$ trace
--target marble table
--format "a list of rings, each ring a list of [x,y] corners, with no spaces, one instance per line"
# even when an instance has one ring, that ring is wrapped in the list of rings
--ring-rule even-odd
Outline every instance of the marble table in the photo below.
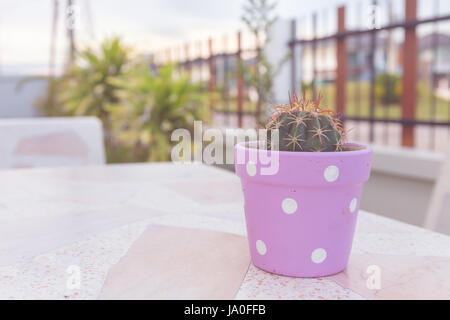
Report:
[[[115,165],[75,168],[0,170],[0,299],[7,299],[205,299],[391,299],[450,299],[450,237],[362,211],[358,213],[358,223],[351,257],[347,270],[331,277],[308,279],[298,279],[279,276],[262,271],[251,264],[247,245],[242,193],[239,179],[232,173],[206,165],[161,163],[152,164]]]

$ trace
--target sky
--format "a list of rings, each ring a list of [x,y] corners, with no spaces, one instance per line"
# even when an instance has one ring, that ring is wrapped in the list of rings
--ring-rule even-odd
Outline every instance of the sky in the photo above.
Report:
[[[244,29],[240,18],[245,0],[73,0],[76,6],[76,22],[75,29],[77,46],[81,47],[96,43],[108,36],[119,36],[138,53],[146,53],[159,51],[170,46],[181,46],[186,42],[205,41],[209,37],[222,37],[226,34],[233,35],[238,29]],[[11,74],[24,72],[39,73],[46,72],[49,60],[52,11],[53,0],[0,0],[0,74]],[[351,5],[362,2],[368,4],[368,0],[278,0],[277,15],[284,19],[298,18],[300,22],[313,11],[333,13],[338,5],[344,3]],[[67,55],[67,41],[64,28],[66,0],[59,0],[59,12],[57,46],[57,64],[61,66]],[[396,6],[401,5],[402,0],[392,0]],[[435,0],[439,3],[449,4],[449,0]],[[420,12],[428,9],[421,5]],[[326,23],[335,23],[324,18]],[[431,1],[426,1],[428,8]]]
[[[245,0],[83,0],[73,0],[76,6],[77,18],[75,29],[78,48],[100,41],[103,37],[119,35],[138,52],[144,53],[160,50],[172,45],[181,45],[187,41],[205,41],[209,36],[222,37],[226,34],[233,34],[239,29],[244,29],[240,19]],[[41,72],[47,68],[49,58],[52,11],[53,0],[0,0],[0,73],[6,74],[20,72]],[[287,18],[328,6],[339,1],[329,0],[300,1],[296,0],[279,0],[277,11],[278,16]],[[59,10],[57,48],[57,64],[63,64],[67,51],[67,42],[64,29],[64,20],[66,0],[59,0]]]

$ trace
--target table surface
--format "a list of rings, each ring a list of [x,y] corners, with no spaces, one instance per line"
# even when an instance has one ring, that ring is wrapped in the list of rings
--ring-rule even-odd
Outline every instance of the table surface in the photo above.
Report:
[[[150,225],[209,230],[242,236],[246,234],[241,187],[238,177],[227,171],[199,164],[158,163],[98,166],[73,168],[8,170],[0,172],[0,299],[100,299],[109,272],[125,255]],[[300,279],[278,276],[258,269],[249,262],[233,299],[343,299],[414,298],[418,291],[425,298],[449,298],[450,237],[366,212],[360,211],[349,267],[347,271],[332,277],[309,279]],[[81,288],[68,288],[67,281],[68,273],[67,266],[76,265],[83,271]],[[371,269],[366,269],[370,265],[381,268],[382,283],[386,288],[368,285]]]

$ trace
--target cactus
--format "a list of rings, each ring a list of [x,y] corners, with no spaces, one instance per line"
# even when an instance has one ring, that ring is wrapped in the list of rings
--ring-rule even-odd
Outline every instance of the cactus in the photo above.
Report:
[[[316,101],[307,99],[304,94],[300,99],[294,94],[288,98],[290,101],[288,105],[279,105],[273,106],[274,110],[273,114],[269,119],[266,126],[267,132],[267,149],[277,149],[271,140],[272,134],[272,130],[278,129],[279,137],[278,150],[282,151],[301,152],[327,152],[342,151],[344,136],[344,131],[340,121],[336,116],[332,110],[322,109],[320,105],[321,96]]]

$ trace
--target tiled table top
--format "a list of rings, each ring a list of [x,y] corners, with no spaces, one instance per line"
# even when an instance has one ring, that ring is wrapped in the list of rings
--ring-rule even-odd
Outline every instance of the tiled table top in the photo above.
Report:
[[[351,259],[346,271],[332,277],[312,279],[298,279],[274,275],[260,270],[251,264],[245,237],[246,232],[240,181],[234,174],[219,169],[198,164],[183,165],[166,163],[49,169],[24,169],[0,172],[0,299],[24,299],[169,298],[314,299],[450,298],[450,237],[368,213],[360,210]]]

